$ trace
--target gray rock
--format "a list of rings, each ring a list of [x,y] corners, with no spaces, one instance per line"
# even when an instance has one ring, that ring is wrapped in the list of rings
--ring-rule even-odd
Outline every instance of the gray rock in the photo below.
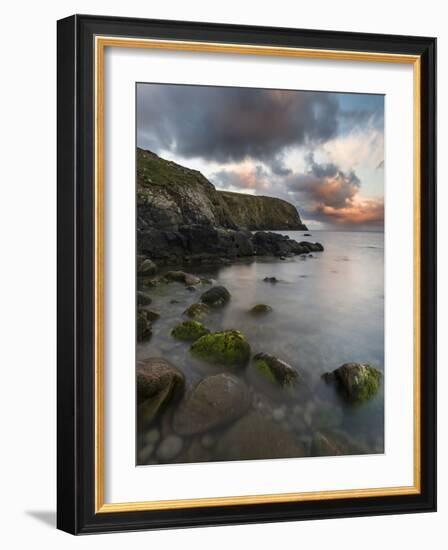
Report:
[[[158,429],[157,428],[153,428],[147,432],[144,437],[145,442],[149,444],[149,443],[153,443],[154,444],[158,442],[160,438],[160,433]]]
[[[152,455],[155,449],[155,444],[153,443],[149,443],[140,451],[139,456],[139,463],[141,464],[145,464]]]
[[[280,407],[273,410],[272,417],[275,422],[280,422],[284,419],[286,415],[286,411],[284,407]]]
[[[251,403],[251,397],[247,387],[239,378],[229,374],[222,373],[208,377],[199,382],[190,392],[174,413],[173,422],[173,430],[180,435],[190,435],[202,433],[230,423],[238,418],[247,411]]]
[[[163,462],[168,462],[176,457],[181,451],[183,447],[183,442],[182,438],[177,435],[169,435],[161,441],[157,449],[156,455],[159,460]]]
[[[140,291],[137,291],[137,305],[140,306],[146,306],[151,304],[152,300],[152,298],[144,292]]]

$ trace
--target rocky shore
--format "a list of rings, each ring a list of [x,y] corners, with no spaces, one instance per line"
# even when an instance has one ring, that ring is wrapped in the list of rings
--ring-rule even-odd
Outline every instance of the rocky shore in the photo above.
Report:
[[[381,381],[381,373],[370,364],[346,363],[323,375],[318,383],[311,383],[306,374],[298,365],[289,364],[281,358],[252,348],[250,340],[238,327],[217,331],[209,328],[211,319],[221,316],[232,303],[232,296],[227,288],[184,271],[167,271],[160,273],[152,260],[140,258],[140,268],[147,276],[140,279],[138,318],[144,319],[144,330],[139,329],[140,342],[150,341],[153,326],[164,312],[153,312],[151,294],[161,287],[183,289],[190,303],[169,333],[175,347],[178,341],[191,360],[204,363],[204,376],[190,384],[181,368],[169,360],[154,355],[137,362],[138,438],[137,464],[171,463],[360,454],[369,452],[364,441],[355,439],[343,430],[344,412],[325,399],[326,387],[338,393],[342,405],[367,403],[378,391]],[[258,304],[246,312],[255,325],[262,315],[269,318],[276,309],[266,304]]]
[[[259,256],[287,256],[322,250],[318,243],[305,242],[299,243],[283,235],[272,233],[267,230],[307,230],[294,206],[286,201],[271,197],[255,196],[219,191],[200,173],[161,158],[149,151],[137,149],[137,244],[139,254],[147,256],[160,264],[174,264],[199,261],[216,261]]]

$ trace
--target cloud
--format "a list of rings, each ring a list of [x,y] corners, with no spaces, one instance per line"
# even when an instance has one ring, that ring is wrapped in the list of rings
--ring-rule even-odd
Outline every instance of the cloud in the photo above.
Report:
[[[313,154],[309,154],[307,158],[308,168],[306,172],[289,178],[287,185],[289,199],[300,205],[300,211],[304,218],[332,224],[350,226],[382,226],[384,219],[384,200],[377,198],[362,198],[360,194],[361,182],[354,171],[343,172],[335,163],[324,163],[320,164],[315,161]]]
[[[282,151],[290,146],[306,144],[310,146],[325,142],[337,134],[339,106],[334,94],[322,92],[303,92],[241,88],[173,85],[140,84],[137,88],[137,140],[139,146],[158,152],[165,150],[187,159],[197,157],[221,163],[236,162],[249,158],[270,162],[275,173],[287,172],[280,159]]]
[[[249,192],[253,192],[257,191],[264,192],[270,189],[271,185],[269,179],[269,174],[263,166],[259,165],[253,166],[248,163],[228,169],[223,169],[213,173],[208,177],[218,189]]]

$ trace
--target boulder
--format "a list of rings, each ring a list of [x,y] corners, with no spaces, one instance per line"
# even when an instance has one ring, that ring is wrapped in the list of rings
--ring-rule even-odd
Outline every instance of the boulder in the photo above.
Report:
[[[208,306],[206,304],[202,303],[195,303],[191,305],[184,311],[184,315],[196,320],[200,320],[204,318],[209,312],[210,310]]]
[[[203,336],[194,342],[190,348],[192,354],[199,358],[211,363],[223,365],[232,368],[240,368],[245,366],[250,358],[250,346],[245,337],[242,333],[236,330],[225,330],[227,331],[215,332]]]
[[[306,455],[306,451],[303,445],[294,434],[286,430],[278,423],[258,411],[252,411],[236,421],[219,439],[213,452],[217,460],[246,460],[302,457]]]
[[[150,276],[154,275],[157,271],[157,267],[155,263],[150,259],[140,255],[137,258],[137,274],[140,276]]]
[[[323,374],[323,378],[328,382],[335,381],[349,400],[355,402],[362,402],[367,400],[373,396],[379,389],[381,378],[381,372],[368,364],[356,363],[346,363],[332,372]]]
[[[198,284],[201,282],[200,278],[188,273],[181,271],[170,271],[164,274],[164,278],[169,281],[183,282],[187,286],[193,286]]]
[[[250,394],[245,383],[233,375],[223,373],[207,377],[199,382],[190,392],[175,412],[173,419],[173,430],[180,435],[192,435],[202,433],[225,425],[237,419],[246,412],[251,403]]]
[[[145,425],[153,421],[156,417],[169,403],[178,398],[183,394],[185,386],[185,378],[182,372],[168,361],[161,358],[149,358],[137,363],[136,377],[137,389],[138,417],[141,424]]]
[[[285,362],[271,355],[263,353],[257,353],[253,359],[253,367],[262,375],[271,382],[278,384],[283,387],[289,387],[299,381],[300,377],[298,371]]]
[[[277,283],[278,281],[279,280],[275,277],[273,276],[271,277],[266,277],[262,280],[265,282],[273,283]]]
[[[173,337],[181,340],[194,342],[201,337],[211,332],[206,328],[199,322],[192,320],[188,321],[180,322],[174,327],[171,333]]]
[[[168,462],[174,459],[181,451],[183,447],[183,440],[179,436],[172,434],[163,439],[157,449],[156,454],[157,458],[162,462]]]
[[[152,303],[152,299],[149,295],[144,292],[140,291],[137,291],[137,305],[140,306],[146,306],[151,304]]]
[[[211,307],[221,307],[227,304],[230,300],[231,296],[229,292],[225,287],[221,286],[214,286],[208,290],[203,293],[200,298],[201,301]]]

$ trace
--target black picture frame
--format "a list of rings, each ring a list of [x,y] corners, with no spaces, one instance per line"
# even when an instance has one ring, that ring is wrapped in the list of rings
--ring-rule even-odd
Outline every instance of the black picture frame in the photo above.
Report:
[[[425,512],[436,511],[436,101],[436,38],[263,27],[77,15],[57,21],[57,81],[58,103],[57,109],[58,247],[58,356],[57,408],[58,424],[57,491],[58,495],[57,528],[74,534],[197,526],[203,526]],[[94,236],[95,215],[94,200],[95,131],[94,124],[94,39],[97,35],[269,46],[414,55],[421,57],[421,96],[421,200],[420,205],[421,263],[420,281],[421,395],[420,437],[421,445],[421,489],[418,494],[270,503],[96,513],[95,508],[94,427],[95,405],[94,376],[95,255]]]

